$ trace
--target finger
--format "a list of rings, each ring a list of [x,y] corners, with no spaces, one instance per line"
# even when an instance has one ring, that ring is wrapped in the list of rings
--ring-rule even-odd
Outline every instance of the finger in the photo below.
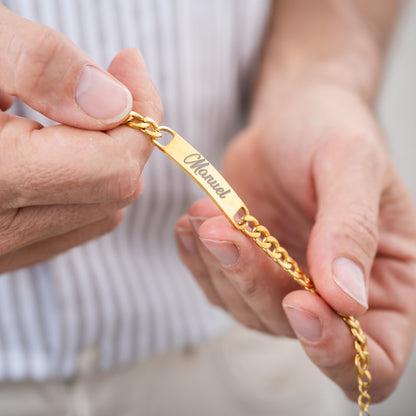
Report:
[[[0,4],[0,25],[2,29],[0,37],[0,65],[2,69],[0,81],[0,89],[12,96],[16,96],[33,108],[57,122],[82,128],[102,130],[115,126],[125,119],[132,107],[132,97],[127,88],[99,66],[84,52],[63,35],[46,26],[21,18]]]
[[[175,235],[179,254],[181,259],[193,276],[205,294],[208,300],[213,304],[226,309],[211,280],[205,263],[200,255],[198,245],[198,237],[188,215],[185,215],[178,220],[175,226]],[[206,219],[199,219],[202,221]]]
[[[349,315],[359,315],[365,312],[368,306],[368,278],[378,244],[378,221],[380,200],[386,173],[383,153],[377,137],[372,137],[368,135],[353,137],[349,140],[329,142],[321,149],[314,162],[314,175],[316,186],[318,205],[318,211],[308,247],[308,263],[311,274],[319,293],[336,311]]]
[[[149,138],[142,133],[125,126],[115,128],[108,133],[81,130],[66,126],[53,126],[41,129],[39,124],[4,113],[0,113],[0,141],[2,149],[0,153],[0,175],[2,182],[0,189],[0,206],[4,208],[15,208],[29,205],[91,203],[124,200],[135,194],[140,183],[142,169],[153,147]],[[113,61],[112,68],[116,74],[120,67],[128,66],[121,76],[133,93],[135,110],[145,114],[149,113],[158,120],[163,116],[159,98],[151,86],[144,88],[137,80],[146,85],[151,84],[142,60],[135,51],[128,50],[120,53]]]
[[[218,303],[238,321],[249,328],[265,331],[264,327],[259,320],[244,301],[231,284],[223,275],[221,269],[218,265],[219,263],[207,249],[200,239],[199,234],[200,227],[210,218],[216,217],[220,213],[217,207],[208,199],[204,199],[198,201],[191,206],[189,210],[189,218],[195,234],[198,251],[199,259],[204,268],[205,276],[199,278],[201,285],[210,291],[215,296],[219,299]]]
[[[126,206],[134,200],[136,196],[134,195],[127,200],[104,204],[97,204],[42,206],[34,206],[21,208],[17,210],[10,210],[3,212],[0,218],[0,255],[23,247],[58,235],[65,234],[73,230],[101,220],[110,216],[115,212]]]
[[[346,323],[329,306],[324,300],[317,295],[304,291],[296,291],[287,295],[283,300],[283,305],[288,319],[305,351],[312,361],[330,378],[343,389],[347,396],[352,400],[358,400],[358,387],[357,372],[354,364],[356,352],[354,344],[354,337]],[[369,368],[372,378],[370,389],[371,401],[375,403],[383,400],[391,394],[400,378],[411,350],[411,342],[408,335],[409,331],[403,331],[404,327],[409,326],[409,320],[402,317],[395,311],[387,314],[380,310],[375,313],[370,312],[360,319],[362,328],[366,336],[369,354],[371,359]]]
[[[255,328],[252,322],[259,321],[262,327],[272,334],[289,336],[293,335],[288,325],[282,310],[281,300],[286,292],[297,286],[259,247],[231,225],[222,215],[208,220],[202,225],[199,231],[199,237],[211,256],[205,255],[207,266],[210,270],[214,283],[228,307],[243,324]],[[255,316],[255,320],[251,315]]]
[[[195,203],[190,209],[191,214],[197,211],[199,206],[204,208],[200,212],[201,216],[186,217],[179,222],[179,225],[191,227],[194,239],[190,248],[193,253],[191,255],[184,245],[182,252],[185,251],[182,255],[183,260],[192,273],[209,300],[214,304],[221,307],[230,313],[235,319],[248,327],[262,331],[267,331],[252,311],[247,306],[233,287],[221,274],[221,270],[215,266],[218,261],[212,261],[212,256],[209,252],[199,240],[198,233],[198,229],[208,219],[204,216],[218,215],[218,209],[207,200],[203,200]],[[185,244],[189,246],[189,241],[185,240]]]
[[[161,123],[163,116],[163,108],[160,97],[153,83],[147,70],[145,62],[142,56],[138,50],[134,48],[127,48],[118,53],[111,63],[108,69],[109,73],[111,74],[131,91],[133,96],[133,109],[146,116],[153,118],[156,122]]]
[[[142,166],[136,157],[141,144],[130,135],[123,140],[116,140],[108,134],[77,129],[62,125],[43,128],[28,120],[3,113],[0,116],[0,175],[2,182],[0,189],[0,207],[4,209],[35,205],[45,205],[107,202],[126,198],[134,192],[139,183]]]
[[[205,248],[200,248],[200,252],[210,273],[214,285],[230,312],[243,324],[250,327],[281,335],[292,335],[281,307],[281,300],[286,292],[297,286],[255,243],[233,227],[222,215],[208,219],[199,227],[198,235]],[[208,216],[210,211],[219,212],[210,201],[200,201],[192,206],[190,210],[191,214],[204,214]]]
[[[10,108],[13,103],[13,97],[7,94],[3,91],[0,88],[0,109],[1,111],[5,111],[9,108]]]
[[[228,267],[232,267],[239,262],[239,248],[234,241],[220,238],[220,241],[204,237],[205,233],[203,227],[205,223],[201,227],[200,241],[204,245],[200,249],[201,255],[205,263],[214,286],[219,295],[224,303],[225,307],[236,320],[248,328],[264,332],[268,332],[256,313],[246,302],[241,294],[242,288],[232,283],[226,276],[226,271]],[[216,217],[209,220],[210,224],[217,219],[224,220],[222,217]],[[220,225],[225,225],[222,221]]]
[[[343,388],[348,397],[353,400],[357,399],[357,381],[354,363],[355,352],[353,337],[343,320],[317,295],[303,290],[299,290],[288,294],[283,300],[284,309],[290,323],[305,351],[312,361],[330,378]]]
[[[123,211],[119,211],[106,218],[88,225],[61,235],[49,238],[32,244],[25,247],[2,256],[0,256],[0,271],[1,273],[29,266],[49,259],[72,248],[80,245],[92,239],[108,233],[118,226],[123,217]]]

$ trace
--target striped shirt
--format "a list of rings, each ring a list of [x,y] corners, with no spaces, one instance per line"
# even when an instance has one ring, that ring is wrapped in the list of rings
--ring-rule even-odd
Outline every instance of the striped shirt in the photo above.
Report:
[[[78,356],[86,349],[95,348],[98,352],[98,367],[103,370],[173,349],[195,344],[216,334],[230,319],[218,309],[210,305],[178,258],[174,243],[173,230],[175,222],[201,194],[199,188],[162,154],[154,152],[144,171],[145,190],[142,196],[128,208],[124,221],[114,232],[71,250],[47,262],[13,272],[3,274],[0,279],[0,380],[45,379],[70,377],[76,372]],[[179,132],[214,163],[218,164],[226,143],[240,127],[244,114],[244,100],[250,89],[250,81],[267,22],[269,0],[3,0],[4,5],[23,17],[43,23],[64,33],[105,68],[117,52],[126,47],[137,47],[143,54],[151,75],[164,103],[165,116],[164,123]],[[47,119],[17,101],[12,108],[13,112],[49,124]]]

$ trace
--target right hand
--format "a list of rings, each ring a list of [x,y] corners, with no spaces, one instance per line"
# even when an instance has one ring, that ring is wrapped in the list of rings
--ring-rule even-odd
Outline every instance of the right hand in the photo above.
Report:
[[[279,95],[271,88],[267,103],[254,121],[231,142],[224,156],[224,175],[252,212],[270,231],[313,280],[320,295],[303,290],[252,241],[229,223],[210,200],[194,202],[187,214],[178,221],[176,229],[181,257],[210,300],[230,313],[243,325],[277,336],[296,336],[314,364],[342,388],[348,397],[355,401],[357,394],[357,378],[351,332],[336,312],[359,317],[368,342],[373,380],[370,392],[374,402],[383,400],[394,390],[405,368],[413,345],[416,328],[416,216],[411,198],[391,161],[381,132],[371,106],[351,88],[313,78],[313,74],[307,73],[306,79],[298,77],[290,89],[286,82],[285,95]]]
[[[45,260],[59,253],[112,230],[121,220],[124,207],[138,197],[142,188],[141,172],[151,152],[152,144],[148,138],[129,128],[119,125],[132,109],[160,121],[162,116],[161,102],[146,70],[143,60],[137,51],[130,49],[119,52],[106,72],[63,35],[45,26],[25,20],[0,5],[0,24],[3,29],[0,35],[0,192],[0,273]],[[11,105],[14,96],[61,125],[44,128],[33,121],[3,112]]]

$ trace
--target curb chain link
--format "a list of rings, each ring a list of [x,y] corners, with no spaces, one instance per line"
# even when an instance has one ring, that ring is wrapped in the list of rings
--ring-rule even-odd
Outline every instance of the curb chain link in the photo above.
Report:
[[[154,120],[149,117],[145,117],[137,113],[132,111],[129,115],[124,124],[134,129],[140,130],[145,134],[151,137],[152,140],[156,140],[158,138],[162,137],[162,133],[160,132],[160,128],[158,124]]]

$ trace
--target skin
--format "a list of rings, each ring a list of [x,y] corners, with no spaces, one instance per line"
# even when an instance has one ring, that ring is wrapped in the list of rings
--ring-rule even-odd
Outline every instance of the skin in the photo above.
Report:
[[[241,196],[250,210],[270,231],[299,263],[313,280],[319,295],[304,291],[283,272],[251,241],[225,220],[210,200],[197,201],[178,222],[176,228],[179,253],[210,301],[228,311],[245,326],[278,336],[297,337],[311,360],[353,400],[358,397],[352,336],[336,312],[358,316],[368,340],[373,380],[370,391],[373,403],[385,399],[394,389],[404,369],[413,345],[416,323],[416,218],[411,198],[390,158],[374,109],[374,105],[385,46],[399,6],[398,2],[390,1],[381,9],[375,1],[346,2],[325,0],[312,2],[297,0],[275,2],[275,8],[247,126],[230,144],[224,156],[223,171],[226,178]]]
[[[390,159],[374,114],[373,103],[380,73],[381,57],[397,6],[395,1],[384,2],[381,9],[375,0],[348,2],[325,0],[315,2],[293,0],[276,2],[276,12],[263,59],[247,128],[230,144],[224,159],[224,173],[249,206],[313,278],[321,296],[302,291],[248,240],[227,223],[209,201],[197,201],[176,227],[181,256],[211,301],[225,308],[245,325],[277,335],[297,336],[311,359],[352,398],[356,398],[356,379],[352,363],[351,334],[333,310],[361,316],[361,323],[368,336],[374,381],[371,392],[374,400],[384,399],[398,382],[412,346],[416,317],[414,274],[416,270],[416,221],[410,198]],[[44,128],[37,123],[1,112],[0,120],[0,272],[16,269],[41,261],[111,230],[121,221],[123,208],[139,196],[141,189],[141,171],[151,151],[149,140],[138,140],[138,132],[119,126],[131,109],[150,116],[160,123],[162,115],[161,105],[138,51],[126,50],[117,55],[107,71],[99,67],[84,53],[59,33],[16,16],[0,5],[0,109],[7,110],[15,96],[61,125]],[[124,105],[114,106],[109,101],[80,98],[78,86],[86,65],[113,78],[127,89]],[[340,256],[355,262],[370,293],[363,302],[344,290],[333,280],[333,261]],[[213,253],[218,245],[227,256],[227,265]]]
[[[140,141],[140,133],[124,126],[118,127],[131,109],[150,116],[159,121],[162,117],[162,106],[139,53],[132,49],[123,50],[114,59],[107,72],[101,68],[81,50],[61,34],[45,26],[25,20],[0,5],[0,65],[2,69],[0,80],[0,178],[0,273],[39,262],[110,231],[119,224],[123,216],[123,208],[137,198],[142,190],[141,172],[153,149],[147,137]],[[78,83],[85,66],[96,68],[99,73],[114,81],[122,97],[117,108],[111,101],[92,97],[79,99]],[[4,112],[11,104],[15,95],[35,109],[61,124],[45,128],[37,123]]]

